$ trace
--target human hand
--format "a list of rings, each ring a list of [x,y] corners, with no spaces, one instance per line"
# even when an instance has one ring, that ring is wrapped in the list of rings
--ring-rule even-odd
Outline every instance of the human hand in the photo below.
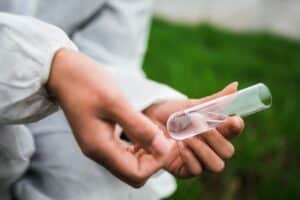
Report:
[[[234,153],[234,146],[229,141],[229,139],[233,138],[239,134],[243,129],[244,125],[243,121],[240,117],[237,116],[231,117],[223,124],[217,128],[197,136],[181,141],[172,140],[172,146],[165,168],[174,175],[181,178],[189,178],[200,174],[204,170],[215,172],[219,172],[223,170],[225,165],[223,160],[229,159]],[[145,114],[164,131],[167,136],[166,123],[169,116],[173,113],[216,98],[232,93],[236,92],[237,88],[237,82],[229,85],[221,91],[211,96],[198,100],[177,100],[165,101],[151,106],[144,111]]]
[[[141,187],[149,177],[164,166],[169,149],[170,143],[159,128],[140,112],[135,111],[130,104],[126,100],[108,72],[88,57],[80,53],[69,50],[63,49],[57,52],[55,56],[52,64],[50,76],[47,86],[50,92],[54,95],[61,106],[70,124],[76,139],[83,153],[105,167],[116,176],[127,183],[135,187]],[[147,150],[142,154],[136,154],[129,145],[119,139],[119,135],[114,132],[117,123],[125,130],[128,138],[135,144],[137,144]]]

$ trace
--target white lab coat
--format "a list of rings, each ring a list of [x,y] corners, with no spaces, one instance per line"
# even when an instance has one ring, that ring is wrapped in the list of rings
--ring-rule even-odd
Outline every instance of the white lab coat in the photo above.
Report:
[[[147,44],[147,39],[153,1],[149,0],[54,0],[50,1],[44,0],[0,0],[0,121],[0,159],[4,160],[0,165],[0,198],[3,199],[10,196],[8,191],[13,183],[20,179],[13,191],[24,199],[44,199],[57,199],[48,194],[47,198],[39,195],[44,195],[40,188],[36,189],[39,193],[31,196],[30,191],[24,195],[25,190],[26,174],[30,168],[35,153],[39,151],[37,141],[43,142],[40,135],[46,132],[70,132],[68,125],[61,111],[37,123],[29,125],[21,125],[30,122],[34,122],[43,118],[58,110],[58,105],[48,95],[44,86],[48,79],[53,56],[58,49],[67,48],[80,51],[90,56],[102,65],[111,71],[122,90],[130,101],[137,109],[141,110],[154,103],[161,100],[179,98],[185,98],[185,96],[167,86],[148,80],[140,69]],[[103,195],[100,199],[116,199],[127,196],[131,199],[140,199],[141,195],[146,199],[154,199],[161,198],[173,192],[175,188],[175,181],[170,175],[164,174],[155,178],[138,191],[130,188],[112,176],[103,168],[92,169],[102,171],[102,179],[97,182],[97,187],[113,189],[116,193]],[[76,150],[70,157],[78,156],[84,162],[91,162],[82,157],[81,152]],[[80,200],[88,194],[83,191],[81,197],[70,194],[67,198]],[[68,147],[76,149],[76,143],[74,142]],[[95,193],[95,198],[91,197],[86,199],[97,199],[99,195]],[[47,143],[40,148],[47,146],[51,149],[51,144]],[[72,136],[64,136],[69,140],[73,140]],[[81,168],[90,167],[89,163]],[[30,179],[30,183],[38,180]],[[34,185],[38,187],[39,183]]]

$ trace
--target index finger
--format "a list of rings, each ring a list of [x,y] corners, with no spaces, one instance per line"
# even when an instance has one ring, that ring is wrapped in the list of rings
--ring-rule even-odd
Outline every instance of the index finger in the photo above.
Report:
[[[123,104],[118,104],[115,108],[111,108],[111,116],[112,120],[120,125],[124,130],[124,132],[133,143],[141,145],[145,149],[159,156],[165,156],[168,152],[170,148],[170,142],[164,135],[161,129],[153,122],[142,113],[134,109],[130,104],[123,100]]]
[[[128,146],[123,143],[116,138],[113,134],[113,129],[109,123],[96,119],[91,118],[86,121],[84,120],[86,124],[86,129],[81,131],[86,132],[77,134],[77,138],[82,149],[86,156],[87,156],[95,161],[100,164],[117,177],[128,184],[135,187],[139,187],[143,185],[148,178],[159,170],[165,165],[164,160],[160,157],[156,157],[151,154],[146,153],[143,155],[135,156],[132,152],[128,151]]]

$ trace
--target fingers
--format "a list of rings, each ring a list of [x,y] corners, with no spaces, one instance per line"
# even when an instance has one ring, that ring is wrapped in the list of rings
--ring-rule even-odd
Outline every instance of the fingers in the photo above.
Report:
[[[202,167],[200,163],[197,158],[189,149],[184,146],[184,143],[180,142],[177,143],[180,154],[184,162],[184,165],[189,173],[183,172],[182,169],[183,171],[182,167],[180,170],[181,170],[179,174],[181,174],[181,177],[186,178],[190,177],[191,176],[195,176],[201,174],[202,170]]]
[[[230,117],[226,122],[217,127],[217,129],[225,138],[230,139],[234,138],[242,132],[244,128],[244,123],[242,119],[238,116],[233,116],[235,117]]]
[[[201,135],[196,137],[203,139],[214,151],[221,159],[228,159],[232,157],[234,153],[234,146],[225,138],[216,130],[214,129]]]
[[[162,102],[158,104],[155,104],[151,106],[144,111],[146,115],[151,116],[157,119],[163,123],[164,124],[166,123],[170,115],[175,112],[189,108],[202,103],[222,96],[233,93],[237,91],[238,83],[234,82],[225,87],[224,89],[217,93],[208,97],[200,99],[186,100],[174,100],[170,101]]]
[[[228,159],[232,157],[234,153],[234,146],[227,140],[237,135],[242,131],[244,125],[242,119],[238,117],[231,117],[225,124],[218,128],[218,130],[214,129],[202,134],[189,139],[185,140],[185,142],[189,148],[197,158],[198,164],[202,163],[208,170],[215,172],[219,172],[223,170],[224,166],[224,161],[222,160]],[[185,159],[186,165],[191,173],[199,172],[199,166],[195,165],[197,162],[194,157],[185,151],[183,147],[179,148],[182,155]]]
[[[239,134],[242,130],[244,125],[242,119],[239,117],[231,117],[221,126],[217,129],[214,129],[202,134],[186,140],[184,142],[193,153],[189,151],[181,145],[179,145],[180,152],[182,157],[184,158],[185,164],[191,174],[195,174],[200,173],[199,165],[201,168],[201,164],[207,169],[213,172],[219,172],[223,170],[224,166],[224,160],[232,157],[234,153],[234,146],[227,140],[234,137]]]
[[[238,86],[238,82],[234,82],[228,85],[222,90],[214,94],[201,99],[189,100],[186,104],[186,108],[192,107],[192,106],[209,101],[223,96],[231,94],[237,91]]]
[[[192,151],[206,168],[207,169],[213,172],[219,172],[223,170],[224,166],[225,165],[223,160],[203,141],[196,137],[185,140],[187,141],[186,142],[186,143],[191,151]]]
[[[185,101],[180,100],[176,100],[169,102],[165,103],[165,107],[162,105],[153,106],[155,107],[153,108],[161,106],[157,109],[163,109],[163,112],[160,114],[159,119],[164,123],[166,123],[167,120],[170,115],[175,112],[189,108],[193,107],[194,106],[223,96],[226,95],[233,93],[237,91],[238,83],[239,82],[234,82],[225,87],[224,89],[210,96],[203,98],[199,99],[183,100]]]
[[[127,137],[133,142],[140,145],[147,150],[150,151],[156,155],[165,155],[169,151],[170,147],[170,141],[165,137],[163,133],[158,126],[154,124],[151,120],[141,113],[135,110],[128,105],[124,104],[121,108],[115,110],[112,114],[112,119],[122,127]]]
[[[238,82],[234,82],[228,85],[222,90],[212,95],[202,99],[202,101],[207,101],[217,98],[227,95],[231,94],[237,91],[238,86]]]

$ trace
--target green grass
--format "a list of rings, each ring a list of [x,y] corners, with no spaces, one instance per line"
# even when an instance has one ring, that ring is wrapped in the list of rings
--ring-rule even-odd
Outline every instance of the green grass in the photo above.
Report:
[[[170,199],[186,200],[205,199],[216,199],[220,200],[241,199],[300,199],[300,145],[300,124],[298,120],[300,108],[300,42],[268,33],[237,33],[224,30],[206,24],[192,27],[171,24],[155,19],[153,25],[150,40],[149,50],[146,56],[144,68],[148,76],[153,79],[171,86],[193,98],[199,98],[210,94],[222,88],[227,84],[234,81],[239,81],[241,88],[245,87],[258,82],[263,82],[270,87],[273,97],[273,105],[271,109],[246,118],[246,128],[242,135],[235,139],[236,155],[227,164],[226,170],[220,174],[216,175],[206,173],[191,180],[178,180],[178,190]]]

